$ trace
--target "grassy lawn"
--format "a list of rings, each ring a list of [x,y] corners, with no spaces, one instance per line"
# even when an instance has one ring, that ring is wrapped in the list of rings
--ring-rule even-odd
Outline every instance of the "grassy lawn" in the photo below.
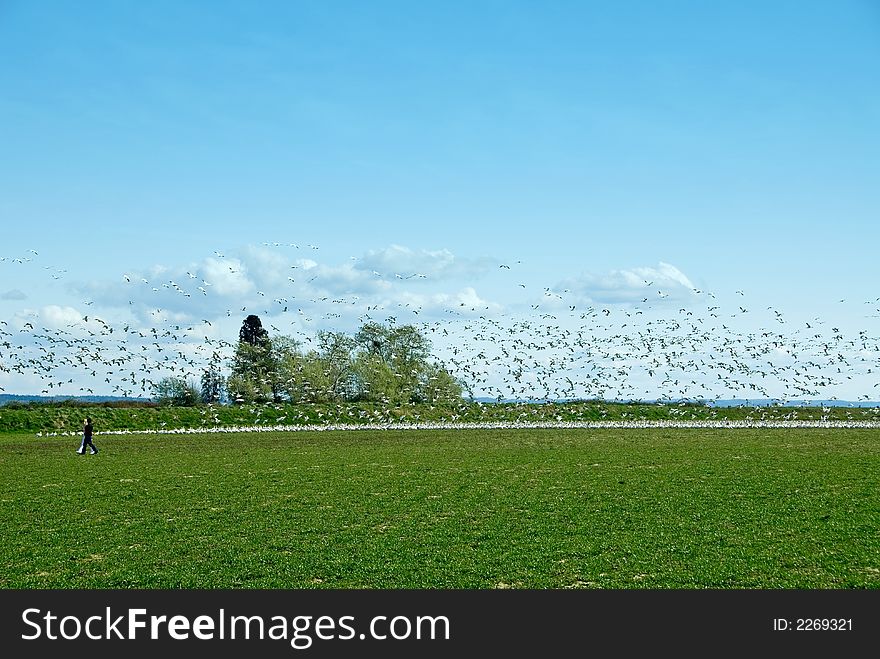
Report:
[[[877,588],[880,582],[880,434],[876,429],[665,429],[377,431],[95,436],[100,455],[76,456],[77,438],[11,433],[0,434],[0,528],[0,588],[796,588],[800,589]]]

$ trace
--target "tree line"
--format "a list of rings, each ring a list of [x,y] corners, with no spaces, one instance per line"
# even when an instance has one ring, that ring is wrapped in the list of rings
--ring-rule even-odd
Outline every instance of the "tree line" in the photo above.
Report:
[[[202,403],[335,403],[363,401],[390,404],[454,402],[462,398],[465,386],[431,356],[431,342],[413,325],[366,323],[353,335],[337,331],[319,331],[314,340],[308,339],[309,347],[288,335],[270,336],[258,316],[251,314],[244,319],[234,353],[229,363],[228,376],[224,375],[219,361],[215,359],[202,373],[199,385],[180,377],[165,378],[155,385],[153,395],[158,402],[174,405],[196,405]]]

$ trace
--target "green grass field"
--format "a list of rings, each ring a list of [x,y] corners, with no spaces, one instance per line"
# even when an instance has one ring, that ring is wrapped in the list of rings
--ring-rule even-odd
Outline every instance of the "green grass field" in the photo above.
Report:
[[[880,433],[875,429],[661,429],[369,431],[162,435],[96,435],[100,455],[76,456],[77,438],[8,433],[0,434],[0,468],[2,476],[0,587],[8,588],[720,588],[865,589],[880,586]]]

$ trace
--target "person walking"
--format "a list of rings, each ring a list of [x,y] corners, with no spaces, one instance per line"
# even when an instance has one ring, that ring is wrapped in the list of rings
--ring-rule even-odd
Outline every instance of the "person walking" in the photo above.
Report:
[[[80,455],[85,454],[86,445],[90,447],[90,454],[94,455],[98,452],[97,448],[93,442],[92,438],[93,432],[93,426],[91,418],[87,417],[84,422],[83,427],[83,435],[82,444],[79,450],[75,451]]]

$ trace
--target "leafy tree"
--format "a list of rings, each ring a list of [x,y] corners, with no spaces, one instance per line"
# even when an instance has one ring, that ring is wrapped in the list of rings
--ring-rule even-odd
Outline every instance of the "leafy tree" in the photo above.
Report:
[[[462,386],[443,367],[429,361],[431,344],[414,325],[395,326],[392,322],[389,326],[371,322],[362,326],[354,338],[361,352],[356,359],[356,370],[360,387],[360,398],[367,400],[379,400],[393,403],[420,402],[461,398]]]
[[[355,336],[355,342],[362,349],[372,354],[378,355],[386,364],[407,364],[426,360],[430,353],[430,342],[413,325],[393,326],[385,326],[375,322],[368,322],[362,326]]]
[[[464,389],[463,384],[441,365],[435,363],[428,364],[422,374],[422,379],[414,394],[414,402],[438,404],[446,404],[461,401]]]
[[[329,402],[331,398],[329,394],[331,390],[330,381],[324,363],[316,351],[310,351],[304,354],[296,350],[283,352],[278,358],[278,377],[280,390],[285,397],[293,403]]]
[[[400,385],[390,365],[378,353],[365,350],[359,353],[354,363],[354,372],[356,377],[357,387],[356,398],[363,400],[371,401],[399,402]]]
[[[324,367],[324,374],[327,380],[327,395],[331,401],[343,401],[351,399],[355,390],[352,352],[355,346],[354,339],[341,332],[320,331],[317,336],[318,348],[318,355]]]
[[[153,394],[154,399],[161,404],[175,406],[194,406],[198,404],[200,400],[200,393],[194,384],[189,383],[186,379],[178,377],[166,377],[155,384]]]
[[[206,404],[217,403],[223,400],[225,395],[226,381],[222,374],[215,360],[203,372],[201,378],[201,401]]]
[[[257,316],[250,315],[243,323],[227,383],[230,399],[236,402],[340,402],[360,400],[400,404],[422,402],[451,401],[462,397],[463,385],[439,364],[430,360],[430,343],[413,325],[395,326],[371,322],[363,325],[353,337],[337,331],[318,331],[316,349],[303,352],[299,343],[289,336],[269,337]]]

